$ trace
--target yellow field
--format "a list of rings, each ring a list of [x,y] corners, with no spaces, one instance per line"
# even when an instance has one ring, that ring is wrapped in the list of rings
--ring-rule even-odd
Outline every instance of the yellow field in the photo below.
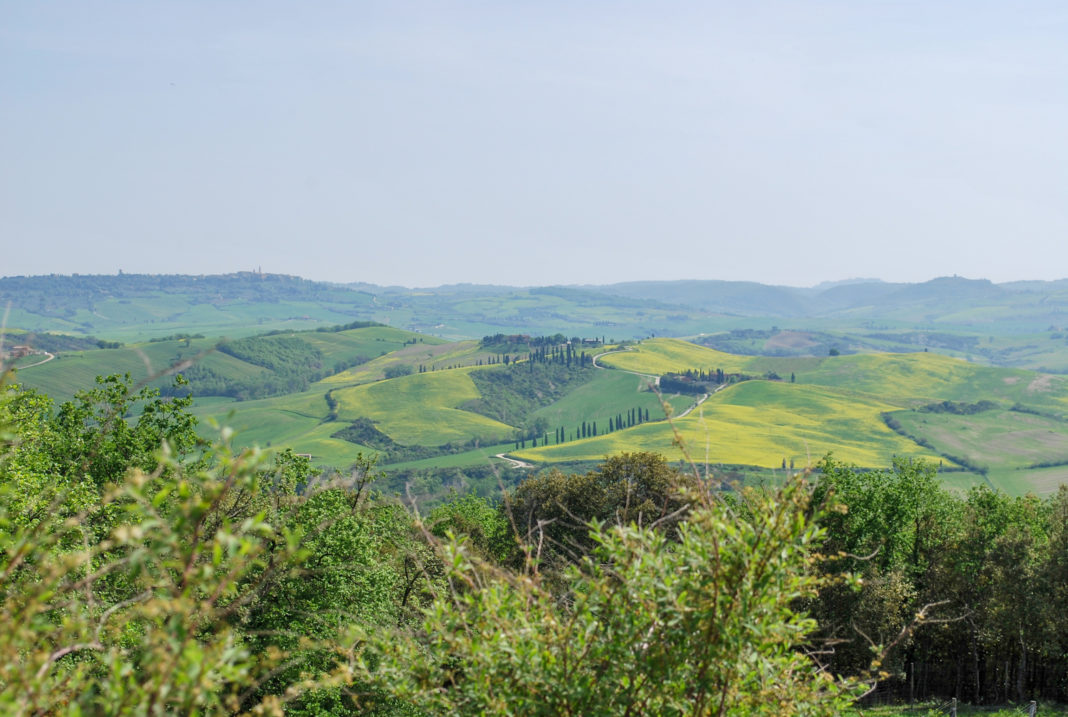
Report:
[[[390,380],[338,389],[333,394],[339,402],[339,421],[351,421],[364,416],[373,420],[377,428],[397,442],[406,445],[440,445],[447,442],[466,441],[476,437],[487,439],[508,440],[513,432],[512,427],[480,415],[458,409],[460,404],[481,396],[468,375],[473,368],[415,374]]]
[[[1028,404],[1064,406],[1068,388],[1065,377],[1040,374],[1026,370],[989,367],[934,353],[919,352],[906,354],[889,353],[863,354],[824,358],[816,368],[797,372],[797,383],[816,383],[881,397],[900,405],[923,404],[945,400],[976,402],[983,399],[1010,403],[1023,402]]]
[[[659,375],[688,369],[701,370],[721,369],[728,373],[743,372],[751,357],[729,354],[676,339],[647,339],[625,351],[604,354],[598,359],[598,363],[604,366],[642,373]]]
[[[938,456],[889,430],[878,415],[883,411],[893,410],[894,406],[874,399],[859,398],[831,388],[765,381],[750,381],[733,386],[717,394],[703,404],[699,410],[673,423],[692,459],[700,463],[742,464],[769,467],[780,467],[784,458],[799,468],[817,460],[828,452],[833,452],[838,459],[864,466],[886,466],[894,455],[938,460]],[[679,448],[671,446],[674,436],[672,426],[665,422],[656,422],[594,438],[513,453],[519,458],[537,461],[599,460],[621,451],[649,450],[665,452],[672,461],[682,457]]]

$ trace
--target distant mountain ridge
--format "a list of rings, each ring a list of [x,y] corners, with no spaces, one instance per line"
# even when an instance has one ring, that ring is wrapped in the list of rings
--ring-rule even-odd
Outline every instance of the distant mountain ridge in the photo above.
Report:
[[[606,285],[560,285],[536,287],[460,284],[418,289],[362,283],[346,285],[315,281],[287,275],[242,272],[219,275],[59,275],[0,278],[0,304],[11,307],[8,326],[37,332],[50,331],[129,340],[187,331],[235,336],[283,328],[312,328],[365,320],[449,338],[474,338],[493,333],[538,333],[637,338],[652,335],[684,336],[747,327],[791,326],[797,328],[827,328],[844,321],[852,328],[966,331],[984,333],[1037,331],[1068,325],[1068,280],[994,283],[984,279],[941,277],[920,283],[895,283],[864,279],[825,283],[814,287],[788,287],[741,281],[699,280],[625,282]]]

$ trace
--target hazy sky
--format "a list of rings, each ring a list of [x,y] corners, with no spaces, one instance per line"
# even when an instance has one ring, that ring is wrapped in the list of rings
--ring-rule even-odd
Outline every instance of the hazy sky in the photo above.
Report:
[[[258,268],[317,279],[421,286],[457,282],[543,284],[686,278],[747,280],[802,285],[859,276],[915,281],[948,274],[1003,280],[1068,277],[1068,2],[1046,2],[630,2],[593,0],[478,2],[339,1],[9,2],[0,5],[0,275],[55,273],[220,273]]]

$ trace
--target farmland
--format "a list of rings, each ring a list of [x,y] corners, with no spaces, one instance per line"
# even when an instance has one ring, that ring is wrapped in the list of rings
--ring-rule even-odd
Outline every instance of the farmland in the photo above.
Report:
[[[684,447],[690,459],[718,471],[748,466],[753,472],[805,467],[827,453],[860,466],[884,466],[893,455],[940,462],[946,484],[961,489],[987,483],[1010,493],[1049,492],[1068,475],[1064,467],[1068,389],[1064,377],[975,364],[931,352],[810,357],[767,357],[730,354],[675,339],[648,339],[633,345],[610,347],[598,359],[600,368],[562,393],[545,388],[553,398],[547,403],[522,362],[509,367],[493,363],[500,354],[476,341],[450,342],[382,326],[366,326],[348,330],[275,333],[245,340],[230,354],[211,339],[188,337],[107,349],[61,352],[56,360],[25,370],[19,378],[63,401],[99,374],[120,371],[142,380],[174,364],[190,364],[224,382],[264,382],[288,376],[299,390],[245,400],[201,395],[194,407],[207,436],[211,423],[232,425],[238,445],[295,449],[322,465],[345,467],[360,453],[393,456],[385,462],[400,471],[495,464],[484,446],[491,445],[535,465],[590,463],[622,451],[651,450],[681,461]],[[663,405],[682,415],[700,396],[655,393],[648,377],[668,372],[717,370],[738,376],[689,414],[667,423]],[[515,372],[527,392],[511,397],[507,415],[497,415],[478,386],[493,390],[494,382],[474,381],[483,372]],[[990,402],[997,411],[967,416],[917,411],[928,404],[977,398]],[[320,357],[311,377],[296,381],[307,368],[289,368],[286,351],[302,346]],[[349,427],[358,421],[380,439],[374,446]],[[897,417],[894,429],[884,416]]]
[[[885,462],[893,455],[937,459],[937,455],[894,433],[883,424],[878,415],[892,406],[874,399],[863,399],[828,388],[793,385],[767,381],[751,381],[738,384],[716,394],[690,415],[672,422],[654,422],[608,435],[565,444],[516,452],[517,457],[532,461],[595,460],[626,450],[654,450],[663,452],[674,460],[682,458],[680,449],[672,446],[677,431],[692,460],[702,464],[750,465],[770,468],[781,467],[783,461],[798,468],[809,466],[829,451],[843,461],[870,466]]]
[[[290,447],[324,466],[345,467],[360,453],[376,453],[400,471],[470,468],[498,463],[485,447],[491,445],[538,466],[589,463],[624,450],[652,450],[680,460],[680,440],[692,459],[724,471],[744,468],[760,474],[808,465],[826,453],[868,468],[886,465],[893,455],[940,461],[945,483],[961,490],[981,482],[1014,493],[1052,491],[1066,476],[1062,446],[1068,409],[1068,380],[1063,376],[961,359],[991,356],[1003,361],[1056,363],[1068,355],[1056,327],[1024,337],[1002,331],[980,337],[947,324],[923,332],[908,324],[908,310],[860,332],[826,316],[810,320],[811,331],[789,328],[796,317],[778,316],[778,326],[761,326],[761,320],[736,316],[716,318],[719,333],[703,333],[695,341],[648,337],[611,344],[611,331],[598,331],[581,350],[598,355],[595,369],[582,365],[530,373],[521,333],[499,345],[473,338],[493,313],[502,325],[539,325],[566,311],[569,318],[553,325],[559,332],[602,323],[620,326],[638,316],[666,318],[666,310],[651,296],[609,297],[601,292],[564,288],[528,290],[460,288],[423,294],[333,287],[252,275],[210,279],[210,291],[193,284],[183,300],[170,300],[143,277],[82,307],[52,308],[43,296],[33,329],[97,329],[104,339],[40,335],[42,344],[60,346],[53,361],[23,369],[18,379],[63,402],[100,374],[125,373],[177,395],[192,389],[206,436],[213,421],[234,426],[238,446]],[[712,387],[684,394],[650,390],[651,377],[718,371],[719,389],[690,414],[666,423],[664,407],[681,416]],[[988,412],[966,416],[928,412],[925,406],[946,402],[991,402]],[[909,300],[944,301],[944,286],[934,283]],[[1011,311],[986,309],[986,319],[1039,308],[1024,302]],[[356,308],[391,324],[350,321]],[[179,369],[190,381],[189,388],[173,387],[169,374]],[[397,329],[396,324],[425,327],[432,322],[436,335]],[[971,321],[978,315],[961,307],[953,321]],[[256,301],[256,292],[272,294],[278,303]],[[348,324],[325,326],[327,318],[348,319]],[[18,341],[33,341],[34,335],[21,330]],[[679,319],[678,330],[697,326]],[[307,313],[287,318],[300,305]]]

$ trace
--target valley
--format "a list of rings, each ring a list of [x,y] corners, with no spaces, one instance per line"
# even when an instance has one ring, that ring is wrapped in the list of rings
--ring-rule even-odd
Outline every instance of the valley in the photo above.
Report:
[[[374,456],[396,490],[416,480],[428,496],[477,484],[490,494],[531,468],[588,466],[623,451],[654,451],[733,481],[765,481],[812,465],[825,455],[869,469],[884,466],[896,457],[937,462],[946,485],[961,489],[981,483],[1014,495],[1051,492],[1068,477],[1068,383],[1064,376],[1011,365],[1041,363],[1059,366],[1068,354],[1058,330],[1023,336],[1003,332],[983,340],[953,327],[829,328],[827,316],[807,319],[819,329],[733,328],[690,334],[688,339],[636,337],[634,318],[689,312],[672,327],[682,337],[698,320],[733,326],[802,321],[797,317],[712,316],[715,306],[670,286],[616,300],[596,289],[514,291],[505,287],[460,287],[430,291],[435,311],[414,310],[429,298],[393,291],[371,294],[285,277],[206,279],[216,293],[214,302],[196,303],[198,281],[176,300],[143,289],[92,302],[93,313],[52,309],[96,333],[79,345],[71,325],[45,311],[13,310],[15,318],[39,317],[36,331],[20,327],[13,337],[39,340],[56,358],[22,364],[16,380],[63,402],[104,374],[127,373],[172,395],[191,393],[205,438],[224,425],[235,429],[235,445],[294,450],[324,468],[343,470],[360,456]],[[545,301],[567,315],[550,335],[534,333],[545,322]],[[471,319],[496,312],[511,333],[471,334],[489,325]],[[982,410],[964,415],[931,409],[942,402],[984,403]],[[382,324],[374,316],[418,327],[431,320],[448,337]],[[733,308],[768,309],[758,290],[745,299],[735,290]],[[300,330],[280,328],[308,300],[319,308],[294,321]],[[1003,366],[982,360],[984,345],[1000,349]],[[607,324],[599,335],[567,335],[563,330],[592,327]],[[203,315],[207,304],[235,319],[233,324]],[[908,317],[908,305],[883,309],[881,314]],[[989,314],[1023,310],[1019,300]],[[264,320],[257,333],[246,322],[255,314]],[[323,325],[349,311],[346,323]],[[606,320],[606,301],[617,320]]]

